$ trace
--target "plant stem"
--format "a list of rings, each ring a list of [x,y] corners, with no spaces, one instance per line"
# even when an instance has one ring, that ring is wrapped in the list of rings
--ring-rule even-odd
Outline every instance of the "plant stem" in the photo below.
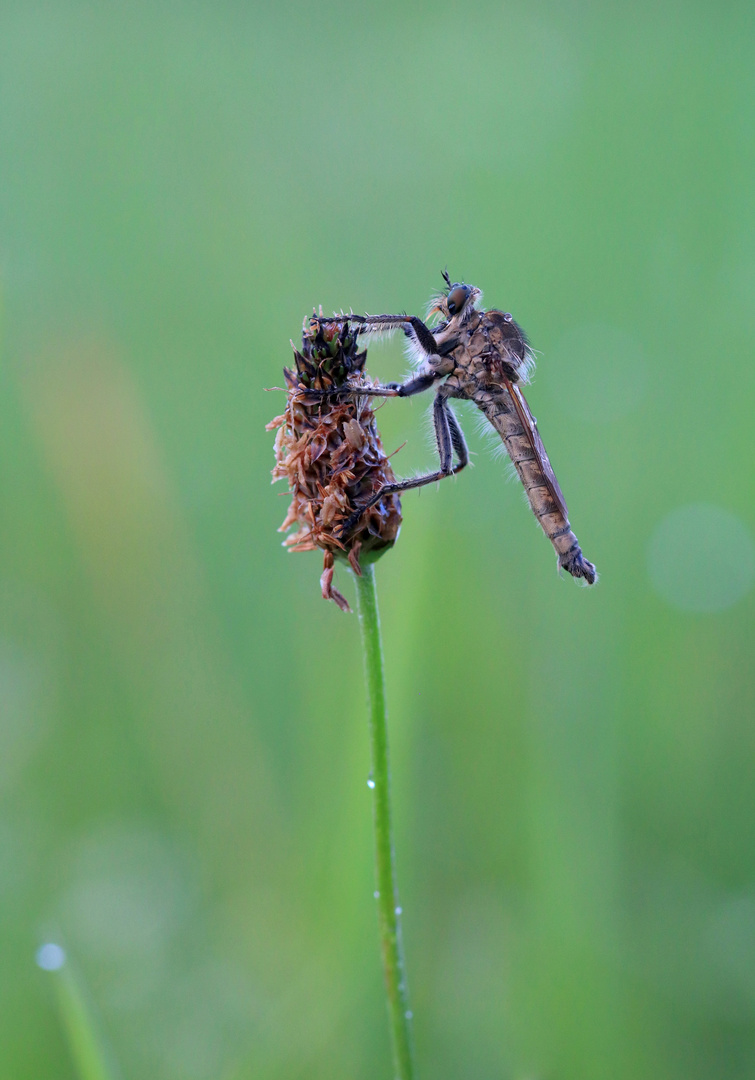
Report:
[[[116,1073],[92,1013],[86,993],[77,975],[66,960],[64,951],[55,945],[46,945],[38,952],[38,963],[40,967],[53,973],[60,1018],[66,1035],[78,1080],[115,1080]]]
[[[412,1080],[414,1074],[411,1032],[411,1013],[409,1009],[400,925],[400,910],[396,880],[390,804],[390,779],[384,673],[374,565],[363,565],[362,577],[356,576],[358,614],[362,633],[368,700],[372,763],[373,818],[375,847],[378,917],[383,967],[391,1029],[396,1080]]]

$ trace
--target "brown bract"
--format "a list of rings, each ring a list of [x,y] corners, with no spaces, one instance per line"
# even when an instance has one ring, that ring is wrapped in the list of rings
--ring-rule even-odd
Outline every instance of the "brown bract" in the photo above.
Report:
[[[321,585],[323,598],[334,600],[342,610],[350,610],[346,599],[332,586],[335,556],[346,558],[355,572],[361,575],[360,556],[369,552],[374,557],[394,544],[402,521],[399,497],[392,493],[367,510],[348,533],[342,530],[354,510],[395,478],[378,433],[371,398],[354,395],[329,395],[325,392],[347,385],[351,388],[372,385],[363,372],[367,352],[357,353],[357,332],[352,332],[346,319],[342,325],[321,325],[316,316],[304,327],[301,353],[294,346],[295,369],[284,368],[287,398],[286,411],[267,425],[268,430],[276,429],[274,481],[286,478],[293,498],[279,532],[298,527],[283,543],[293,552],[320,548],[325,552]]]

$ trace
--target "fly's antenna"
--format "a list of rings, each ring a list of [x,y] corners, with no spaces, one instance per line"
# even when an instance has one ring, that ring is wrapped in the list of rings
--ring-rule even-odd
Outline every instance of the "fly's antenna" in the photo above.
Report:
[[[452,284],[448,273],[447,268],[442,271],[442,276],[445,281],[450,291]]]

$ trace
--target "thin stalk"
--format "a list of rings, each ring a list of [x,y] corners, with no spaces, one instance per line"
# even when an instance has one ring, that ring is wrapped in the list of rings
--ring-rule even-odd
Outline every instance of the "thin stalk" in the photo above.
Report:
[[[363,565],[362,577],[356,577],[357,605],[363,644],[368,701],[372,764],[373,817],[376,869],[378,918],[384,976],[391,1030],[395,1075],[397,1080],[413,1080],[414,1074],[411,1026],[400,923],[401,908],[399,904],[391,823],[389,758],[383,658],[374,568],[372,564]]]
[[[37,963],[44,970],[52,972],[61,1023],[68,1041],[78,1080],[115,1080],[116,1072],[93,1015],[85,989],[67,961],[64,951],[58,945],[46,944],[37,953]]]

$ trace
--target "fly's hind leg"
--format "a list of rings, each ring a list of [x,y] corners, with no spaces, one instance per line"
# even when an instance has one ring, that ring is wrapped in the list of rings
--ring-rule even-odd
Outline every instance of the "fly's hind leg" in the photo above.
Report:
[[[345,523],[340,533],[341,537],[352,531],[364,513],[386,496],[421,487],[438,481],[448,476],[455,475],[469,464],[469,452],[464,435],[456,417],[448,404],[448,395],[442,386],[436,394],[433,407],[433,416],[436,440],[440,461],[440,468],[435,472],[389,484],[383,485],[370,499],[355,510]],[[458,462],[453,463],[454,451]]]

